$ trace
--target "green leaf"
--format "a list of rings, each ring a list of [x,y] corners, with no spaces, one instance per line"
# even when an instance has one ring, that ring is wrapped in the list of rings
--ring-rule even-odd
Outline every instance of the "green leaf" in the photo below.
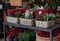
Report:
[[[47,14],[43,14],[43,19],[44,21],[48,21],[49,19],[49,15]]]
[[[20,17],[21,16],[19,12],[16,12],[15,15],[16,17]]]
[[[22,17],[25,18],[25,13],[22,13]]]
[[[22,8],[25,8],[27,5],[28,4],[23,2]]]
[[[56,3],[54,0],[52,3],[49,3],[49,6],[55,9],[56,9],[57,4]]]
[[[56,16],[54,13],[50,13],[49,16],[49,17],[51,20],[55,20]]]
[[[29,19],[33,19],[33,12],[30,12]]]

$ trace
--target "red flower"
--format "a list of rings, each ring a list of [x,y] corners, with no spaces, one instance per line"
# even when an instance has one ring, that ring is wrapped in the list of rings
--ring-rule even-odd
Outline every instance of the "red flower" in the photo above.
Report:
[[[49,12],[53,12],[53,8],[49,7],[48,10]]]
[[[48,0],[49,3],[53,2],[51,1],[53,0]]]
[[[10,13],[14,13],[14,10],[16,9],[8,9],[7,12]]]
[[[38,14],[40,10],[41,11],[43,10],[38,9],[33,11],[34,14]]]
[[[41,12],[46,13],[50,12],[47,10],[49,9],[45,9]]]
[[[50,33],[48,32],[40,31],[39,33],[38,31],[38,36],[43,37],[50,37]],[[57,30],[53,31],[53,35],[52,33],[53,37],[55,37],[59,35],[59,29],[55,29]]]
[[[53,12],[53,8],[49,7],[49,8],[43,10],[42,12],[44,13],[48,13]]]
[[[20,8],[17,10],[20,14],[22,12],[22,8]]]
[[[25,11],[29,9],[27,8],[22,8],[22,12],[27,12]]]
[[[9,38],[19,33],[21,30],[20,28],[16,28],[15,30],[14,28],[7,33],[8,38]]]
[[[59,29],[56,29],[53,33],[53,37],[56,37],[59,33]]]
[[[49,8],[42,10],[38,9],[33,11],[34,14],[38,14],[40,12],[38,11],[43,11],[41,12],[46,13],[53,12],[53,8],[49,7]]]

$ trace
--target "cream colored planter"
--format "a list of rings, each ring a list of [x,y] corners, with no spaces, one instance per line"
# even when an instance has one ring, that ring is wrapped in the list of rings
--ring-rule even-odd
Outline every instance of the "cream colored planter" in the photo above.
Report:
[[[7,16],[7,18],[6,16],[7,22],[14,23],[18,23],[18,18],[14,17],[11,17]]]
[[[42,37],[41,37],[36,34],[36,41],[50,41],[50,38]],[[53,37],[53,41],[59,41],[59,37],[60,37],[59,35],[55,37]]]
[[[29,19],[19,18],[20,22],[20,24],[25,25],[27,25],[32,26],[34,23],[33,19]]]
[[[40,21],[36,20],[35,22],[37,27],[41,27],[46,28],[53,26],[55,24],[54,21]]]

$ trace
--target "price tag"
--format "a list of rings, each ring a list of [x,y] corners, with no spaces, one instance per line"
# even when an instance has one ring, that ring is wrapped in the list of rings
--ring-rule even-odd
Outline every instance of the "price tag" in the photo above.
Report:
[[[22,6],[22,0],[10,0],[10,5],[13,6]]]

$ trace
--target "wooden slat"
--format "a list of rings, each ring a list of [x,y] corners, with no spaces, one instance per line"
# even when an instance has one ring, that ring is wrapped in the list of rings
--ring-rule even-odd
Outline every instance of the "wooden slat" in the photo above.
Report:
[[[56,15],[58,17],[60,17],[60,13],[57,12]]]
[[[6,11],[2,11],[4,12],[3,17],[4,15],[4,22],[6,22]]]

